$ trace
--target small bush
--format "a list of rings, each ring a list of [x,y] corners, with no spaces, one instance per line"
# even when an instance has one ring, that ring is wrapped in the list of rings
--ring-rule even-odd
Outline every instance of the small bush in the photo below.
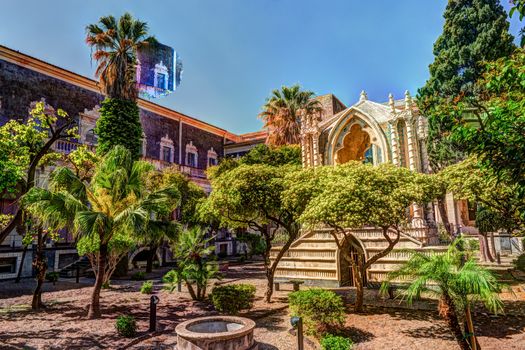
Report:
[[[153,290],[153,281],[144,281],[140,289],[140,292],[143,294],[152,294]]]
[[[106,281],[105,283],[104,281],[101,287],[103,289],[109,289],[110,287],[110,281]]]
[[[144,280],[146,275],[144,271],[138,271],[131,276],[131,280],[140,281],[140,280]]]
[[[136,322],[133,316],[123,315],[122,315],[117,318],[115,326],[117,331],[119,335],[130,338],[134,337],[136,334]]]
[[[323,350],[348,350],[352,349],[353,345],[353,343],[351,339],[344,337],[340,336],[336,336],[329,334],[327,334],[321,339],[320,343]]]
[[[306,330],[307,334],[318,336],[339,329],[343,326],[345,318],[345,310],[342,298],[334,292],[318,288],[311,288],[313,289],[297,291],[289,294],[289,304],[292,315],[302,317]]]
[[[54,284],[58,281],[59,275],[59,273],[57,272],[47,272],[45,276],[45,279],[48,281],[53,283]]]
[[[516,269],[521,271],[524,272],[525,272],[525,253],[520,255],[519,254],[518,258],[513,261],[513,263]]]
[[[222,313],[231,314],[235,314],[244,309],[250,309],[253,304],[256,289],[253,285],[245,284],[231,284],[233,285],[228,285],[213,287],[210,298],[216,310]]]

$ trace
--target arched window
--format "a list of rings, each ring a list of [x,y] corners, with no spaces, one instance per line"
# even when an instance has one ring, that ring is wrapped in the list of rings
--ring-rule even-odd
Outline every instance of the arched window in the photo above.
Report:
[[[198,151],[197,147],[193,145],[192,141],[190,141],[186,146],[186,165],[192,167],[197,167],[198,165]]]
[[[212,146],[209,151],[208,149],[207,160],[207,166],[209,167],[217,165],[218,161],[217,160],[217,154],[213,148]]]
[[[160,148],[160,152],[159,159],[163,161],[173,163],[174,159],[174,145],[172,140],[167,135],[161,139]]]
[[[85,138],[86,143],[93,145],[94,145],[97,143],[98,139],[97,135],[95,133],[94,129],[91,129],[87,131]]]

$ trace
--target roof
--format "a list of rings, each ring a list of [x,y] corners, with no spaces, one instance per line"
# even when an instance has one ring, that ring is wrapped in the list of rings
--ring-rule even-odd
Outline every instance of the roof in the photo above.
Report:
[[[322,121],[320,124],[321,129],[325,129],[333,126],[342,116],[347,114],[351,110],[355,110],[362,113],[366,115],[377,122],[378,124],[382,124],[388,122],[392,117],[390,107],[383,104],[372,101],[365,99],[366,100],[361,100],[355,104],[336,114]]]

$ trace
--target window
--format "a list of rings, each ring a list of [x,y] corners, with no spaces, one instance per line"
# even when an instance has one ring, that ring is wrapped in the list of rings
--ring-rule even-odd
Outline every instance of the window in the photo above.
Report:
[[[166,162],[171,162],[171,148],[168,146],[163,146],[162,149],[162,160]]]
[[[93,145],[97,143],[97,136],[94,131],[94,129],[90,129],[86,134],[86,142]]]
[[[17,257],[2,257],[4,258],[0,258],[0,273],[15,273],[16,269]]]
[[[166,85],[166,74],[161,73],[157,73],[157,85],[156,87],[163,89],[165,89]]]
[[[404,120],[399,120],[397,126],[398,140],[399,146],[398,144],[399,150],[399,157],[400,165],[404,167],[408,167],[408,146],[406,140],[406,124]]]
[[[209,167],[217,165],[217,159],[215,158],[209,158],[208,161],[208,165]]]
[[[187,156],[187,165],[191,167],[196,167],[196,154],[194,153],[188,153]]]
[[[213,148],[212,146],[208,151],[207,154],[207,166],[209,167],[217,165],[218,162],[217,161],[218,157],[217,154]]]

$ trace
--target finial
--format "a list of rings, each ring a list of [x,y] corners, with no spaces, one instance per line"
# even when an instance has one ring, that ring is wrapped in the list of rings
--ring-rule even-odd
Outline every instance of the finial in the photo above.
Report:
[[[360,98],[359,100],[360,102],[368,100],[367,99],[367,95],[365,91],[363,89],[360,94]]]
[[[394,98],[392,93],[390,93],[389,96],[389,105],[391,109],[392,112],[395,113],[395,105]]]
[[[406,90],[405,93],[405,109],[407,110],[411,109],[412,105],[412,99],[408,90]]]

